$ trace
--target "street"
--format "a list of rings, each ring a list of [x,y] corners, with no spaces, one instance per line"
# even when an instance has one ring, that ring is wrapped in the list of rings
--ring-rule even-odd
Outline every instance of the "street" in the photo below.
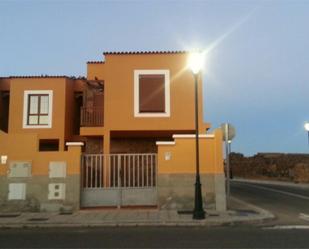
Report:
[[[276,220],[257,225],[242,225],[215,227],[174,227],[170,226],[158,227],[116,227],[94,228],[73,228],[17,229],[4,229],[0,230],[0,248],[309,248],[309,219],[307,215],[309,214],[309,190],[305,188],[235,181],[233,180],[231,190],[233,196],[244,200],[272,212],[277,218]]]
[[[231,192],[232,196],[239,198],[245,201],[258,206],[267,210],[271,212],[275,215],[277,219],[268,225],[309,225],[309,188],[304,188],[295,186],[283,185],[268,184],[262,183],[254,183],[238,181],[231,181]]]
[[[129,227],[78,229],[74,228],[58,229],[27,229],[21,230],[9,229],[0,231],[0,242],[1,248],[296,248],[309,248],[308,230],[269,230],[261,228],[242,226],[240,227],[140,227]]]

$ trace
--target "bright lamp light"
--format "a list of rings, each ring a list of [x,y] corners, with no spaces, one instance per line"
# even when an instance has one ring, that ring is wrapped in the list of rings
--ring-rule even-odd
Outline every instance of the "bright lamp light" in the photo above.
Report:
[[[194,52],[192,53],[191,53],[189,57],[188,66],[192,71],[194,74],[198,74],[200,71],[203,65],[204,60],[203,55],[202,53]]]
[[[305,130],[308,131],[309,131],[309,122],[306,122],[304,125]]]

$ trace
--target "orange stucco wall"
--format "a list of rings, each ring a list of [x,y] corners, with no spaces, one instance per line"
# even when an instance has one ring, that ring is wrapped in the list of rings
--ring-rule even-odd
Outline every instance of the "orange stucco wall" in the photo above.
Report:
[[[158,145],[158,174],[173,174],[194,173],[196,172],[195,147],[195,138],[175,138],[175,145]],[[218,129],[213,133],[208,135],[213,135],[213,137],[199,138],[200,147],[199,145],[200,163],[200,173],[215,174],[222,174],[224,170],[223,166],[222,137],[222,131]],[[170,160],[165,160],[166,153],[170,153]]]
[[[104,88],[105,96],[104,125],[107,130],[194,130],[194,79],[191,72],[187,67],[188,53],[180,53],[178,54],[139,54],[105,55],[105,64],[88,64],[88,78],[92,79],[96,78],[104,80]],[[171,113],[170,117],[134,117],[134,70],[150,70],[152,69],[162,70],[166,69],[170,71],[170,95]],[[199,80],[199,113],[200,131],[205,133],[205,124],[203,124],[202,85]]]
[[[106,79],[105,78],[106,72],[105,68],[105,63],[88,63],[87,66],[87,79],[91,80],[95,80],[95,78],[102,80]]]
[[[1,155],[5,155],[9,158],[5,165],[0,164],[0,175],[6,175],[9,168],[10,161],[32,161],[32,176],[48,175],[49,165],[49,161],[67,161],[67,174],[69,175],[80,174],[80,163],[81,147],[78,146],[74,147],[69,147],[68,151],[54,152],[39,152],[37,149],[37,144],[38,142],[36,134],[16,134],[8,135],[0,131],[0,149]]]
[[[64,142],[72,140],[74,119],[74,92],[76,87],[78,91],[82,90],[80,86],[81,85],[80,81],[66,78],[16,78],[10,79],[10,106],[9,129],[9,134],[21,134],[36,133],[39,139],[59,139],[59,147],[61,151],[64,151]],[[34,128],[36,129],[23,128],[23,116],[24,94],[26,90],[53,90],[52,124],[52,128]]]
[[[106,106],[106,123],[112,130],[139,130],[146,126],[146,130],[163,130],[176,129],[181,130],[190,129],[194,129],[194,80],[191,72],[186,68],[187,62],[187,54],[178,54],[162,55],[152,54],[150,55],[137,55],[133,56],[127,55],[118,55],[106,56],[106,102],[110,104]],[[134,117],[134,70],[141,69],[166,69],[170,70],[170,82],[171,116],[168,118],[138,118]],[[202,107],[201,100],[199,105],[200,115],[200,124],[202,120]],[[201,85],[200,85],[200,100],[202,96]],[[117,96],[116,98],[112,96]]]
[[[64,146],[65,121],[66,91],[66,79],[64,78],[12,78],[10,84],[11,84],[10,91],[10,106],[9,129],[9,134],[30,133],[36,133],[39,139],[43,138],[46,139],[60,139],[60,149],[63,150]],[[53,92],[52,122],[52,127],[50,128],[23,129],[23,116],[24,94],[25,90],[52,90]]]

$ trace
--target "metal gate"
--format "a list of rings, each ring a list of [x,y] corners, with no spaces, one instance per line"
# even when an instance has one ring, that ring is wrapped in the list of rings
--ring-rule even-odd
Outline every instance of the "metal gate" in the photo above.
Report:
[[[157,191],[156,187],[157,183],[157,154],[149,154],[86,154],[82,155],[82,165],[81,180],[82,184],[81,195],[81,207],[115,206],[119,207],[124,206],[152,206],[157,205]]]

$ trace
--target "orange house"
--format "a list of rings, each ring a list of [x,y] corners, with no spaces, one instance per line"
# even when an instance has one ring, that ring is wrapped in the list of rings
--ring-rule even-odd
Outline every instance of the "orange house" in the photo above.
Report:
[[[185,209],[193,207],[195,168],[194,78],[187,66],[189,53],[182,51],[172,52],[104,52],[104,61],[87,62],[87,77],[47,76],[0,77],[0,210],[31,210],[44,211],[104,206],[118,207],[135,206],[153,206],[159,208],[168,208]],[[222,149],[222,135],[220,129],[208,134],[210,124],[203,122],[202,80],[199,76],[199,119],[201,175],[205,205],[214,203],[217,210],[225,210],[225,192]]]

